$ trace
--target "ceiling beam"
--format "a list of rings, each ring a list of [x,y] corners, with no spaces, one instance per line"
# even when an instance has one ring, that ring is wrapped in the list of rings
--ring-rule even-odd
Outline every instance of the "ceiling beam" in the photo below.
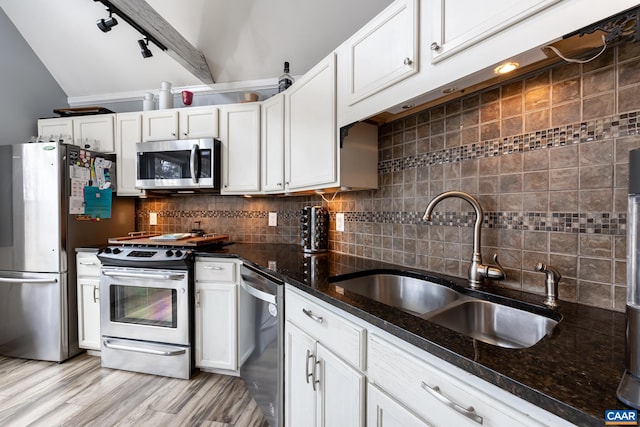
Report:
[[[214,80],[207,64],[206,59],[202,53],[192,45],[174,28],[144,0],[93,0],[99,1],[107,7],[111,7],[113,12],[129,23],[137,30],[141,29],[153,38],[154,43],[159,42],[167,48],[166,52],[179,63],[205,84],[213,84]]]

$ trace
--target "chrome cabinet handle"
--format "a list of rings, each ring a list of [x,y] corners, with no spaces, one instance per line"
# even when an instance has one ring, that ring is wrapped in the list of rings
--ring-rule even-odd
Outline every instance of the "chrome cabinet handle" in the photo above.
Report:
[[[317,368],[320,364],[320,361],[315,358],[315,355],[314,358],[315,362],[313,366],[312,379],[313,379],[312,384],[313,391],[316,391],[316,384],[317,384],[321,383],[317,375]]]
[[[433,51],[438,51],[441,47],[437,42],[433,42],[430,46],[430,49]]]
[[[302,310],[304,314],[313,320],[319,323],[323,323],[323,317],[314,315],[311,310],[308,310],[303,308]]]
[[[96,266],[101,264],[96,262],[79,261],[79,264],[82,265],[91,265]]]
[[[196,302],[196,307],[200,307],[200,290],[197,290],[196,293],[196,299],[195,304]]]
[[[306,383],[309,384],[309,378],[313,378],[313,371],[311,374],[309,371],[309,361],[315,357],[311,352],[311,351],[307,349],[306,351],[305,372]]]
[[[431,387],[423,381],[421,383],[421,387],[430,394],[444,404],[449,407],[453,409],[464,416],[480,424],[483,424],[483,417],[478,415],[475,410],[472,406],[466,408],[449,399],[449,398],[442,394],[442,393],[438,386]]]
[[[218,271],[223,270],[223,267],[215,266],[204,266],[204,269],[209,270],[214,270]]]
[[[407,57],[408,58],[405,58],[403,63],[405,64],[403,65],[407,65],[409,66],[413,64],[413,60],[411,58]]]
[[[99,287],[96,285],[94,285],[93,290],[93,299],[94,303],[97,303],[99,299],[99,296],[96,295],[97,291],[99,295]]]

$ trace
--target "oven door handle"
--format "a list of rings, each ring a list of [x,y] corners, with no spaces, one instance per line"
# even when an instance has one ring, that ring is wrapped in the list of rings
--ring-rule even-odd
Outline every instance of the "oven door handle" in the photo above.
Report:
[[[162,350],[150,348],[142,347],[138,347],[131,345],[116,344],[106,338],[103,342],[103,345],[107,348],[117,350],[136,352],[150,354],[154,355],[169,356],[175,356],[187,353],[186,352],[186,349],[179,347],[169,347],[175,350]]]
[[[250,280],[249,282],[245,277],[240,281],[241,287],[251,295],[263,301],[277,305],[277,301],[276,296],[263,291],[251,285]]]
[[[196,161],[199,156],[199,147],[196,143],[192,147],[191,151],[190,160],[190,169],[192,180],[194,184],[197,184],[199,180],[199,171],[196,164]]]
[[[152,273],[138,273],[115,271],[107,271],[103,270],[102,274],[106,276],[117,277],[124,277],[144,279],[169,280],[180,280],[184,279],[185,275],[184,273],[168,273],[164,274]]]

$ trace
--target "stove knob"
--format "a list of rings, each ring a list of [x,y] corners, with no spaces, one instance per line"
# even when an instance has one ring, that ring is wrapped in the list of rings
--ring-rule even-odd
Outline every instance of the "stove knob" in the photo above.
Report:
[[[173,251],[170,249],[166,251],[166,256],[169,257],[173,256]]]
[[[114,248],[112,251],[113,254],[120,254],[118,253],[122,252],[122,250],[118,248]]]
[[[102,252],[103,252],[108,254],[112,252],[112,249],[109,247],[107,247],[103,249]]]
[[[181,257],[183,254],[181,250],[176,250],[175,254],[176,256],[177,257]]]

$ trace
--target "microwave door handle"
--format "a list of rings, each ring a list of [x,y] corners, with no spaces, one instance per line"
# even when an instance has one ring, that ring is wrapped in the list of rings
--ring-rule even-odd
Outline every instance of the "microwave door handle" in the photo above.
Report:
[[[199,154],[199,147],[196,143],[192,147],[191,151],[190,162],[190,169],[192,180],[194,184],[197,184],[199,179],[199,171],[197,167],[196,162],[198,160]]]

